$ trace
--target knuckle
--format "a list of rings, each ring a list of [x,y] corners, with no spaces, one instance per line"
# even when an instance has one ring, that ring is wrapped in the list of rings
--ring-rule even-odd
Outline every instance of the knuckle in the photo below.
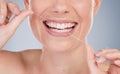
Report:
[[[18,7],[16,8],[20,7],[15,3],[11,2],[8,2],[8,6],[11,7]]]
[[[16,15],[20,13],[19,12],[20,10],[18,5],[14,3],[10,3],[12,2],[8,3],[8,8],[10,12]]]

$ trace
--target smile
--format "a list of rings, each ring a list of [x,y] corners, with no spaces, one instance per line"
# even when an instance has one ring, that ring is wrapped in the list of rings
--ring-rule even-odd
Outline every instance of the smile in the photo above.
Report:
[[[73,31],[77,24],[77,22],[63,21],[56,21],[48,20],[50,21],[47,20],[43,22],[48,32],[49,33],[54,36],[66,36],[70,35]]]

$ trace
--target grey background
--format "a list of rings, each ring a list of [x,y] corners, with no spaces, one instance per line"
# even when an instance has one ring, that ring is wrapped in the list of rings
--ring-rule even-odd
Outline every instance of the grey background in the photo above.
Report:
[[[90,33],[88,36],[88,40],[89,44],[91,44],[95,50],[98,50],[102,48],[115,48],[120,49],[120,0],[103,0],[102,3],[101,7],[98,13],[95,17],[94,20],[94,24]],[[3,49],[5,50],[14,51],[19,51],[27,49],[37,49],[42,47],[40,43],[36,40],[32,33],[28,24],[28,19],[26,19],[21,25],[18,29],[15,34],[8,42]],[[23,4],[23,0],[12,0],[19,5],[22,10],[24,8]]]

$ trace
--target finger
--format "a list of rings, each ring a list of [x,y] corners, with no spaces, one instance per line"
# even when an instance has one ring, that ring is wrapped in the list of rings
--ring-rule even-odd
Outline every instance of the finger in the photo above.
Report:
[[[20,9],[18,5],[14,3],[10,2],[8,2],[7,5],[8,5],[8,9],[11,13],[15,15],[19,15],[20,13]]]
[[[90,74],[95,74],[100,73],[101,74],[106,74],[104,73],[103,73],[99,67],[98,66],[100,65],[97,64],[95,54],[93,48],[91,46],[87,45],[87,52],[88,64],[90,70]]]
[[[96,54],[97,57],[102,56],[108,53],[112,53],[110,52],[114,53],[112,52],[118,52],[120,50],[116,49],[101,49],[103,50],[99,50]]]
[[[32,14],[34,13],[30,10],[23,10],[20,14],[13,19],[8,25],[12,30],[16,30],[17,28],[20,24],[28,15]]]
[[[119,59],[120,55],[119,57],[120,53],[120,51],[116,49],[106,49],[102,51],[98,54],[100,56],[95,56],[99,59],[97,59],[97,63],[102,63],[106,61],[107,60],[114,60]]]
[[[87,46],[87,56],[89,65],[96,66],[96,59],[94,51],[92,47],[88,45]]]
[[[99,63],[104,63],[106,60],[106,58],[102,56],[103,57],[97,57],[96,61],[99,65]]]
[[[102,74],[106,74],[106,72],[105,72],[100,69],[98,64],[97,64],[95,55],[94,50],[91,46],[87,45],[86,48],[87,46],[87,51],[88,65],[90,70],[90,74],[99,74],[97,73]]]
[[[115,64],[118,66],[120,66],[120,60],[115,60],[114,63]]]
[[[120,61],[120,52],[115,52],[113,53],[107,53],[105,56],[106,59],[111,60],[115,60],[119,59]]]
[[[7,5],[5,1],[6,0],[0,0],[0,24],[3,24],[6,18],[7,14]]]

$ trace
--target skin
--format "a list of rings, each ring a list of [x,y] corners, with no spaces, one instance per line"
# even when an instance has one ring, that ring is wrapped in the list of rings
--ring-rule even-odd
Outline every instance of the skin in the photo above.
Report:
[[[43,50],[29,50],[18,52],[12,52],[1,50],[0,50],[0,74],[119,74],[120,72],[120,51],[117,49],[103,49],[97,53],[95,54],[92,47],[88,44],[87,43],[86,39],[87,35],[89,32],[93,22],[93,18],[94,16],[97,12],[101,3],[101,0],[28,0],[24,0],[24,3],[26,7],[26,9],[22,10],[20,10],[18,6],[14,3],[10,2],[6,3],[5,0],[0,0],[0,15],[2,16],[2,20],[0,20],[0,47],[2,50],[2,48],[6,43],[13,35],[20,24],[25,18],[25,17],[30,16],[30,25],[33,32],[36,38],[41,42],[43,46]],[[75,30],[72,34],[66,37],[60,37],[52,36],[46,32],[46,31],[43,25],[42,21],[47,19],[62,20],[70,20],[78,22],[77,28]],[[10,21],[5,17],[9,17],[14,14],[15,15],[13,19]],[[105,63],[104,63],[106,60],[110,60],[110,66]],[[95,59],[98,58],[97,60]]]

